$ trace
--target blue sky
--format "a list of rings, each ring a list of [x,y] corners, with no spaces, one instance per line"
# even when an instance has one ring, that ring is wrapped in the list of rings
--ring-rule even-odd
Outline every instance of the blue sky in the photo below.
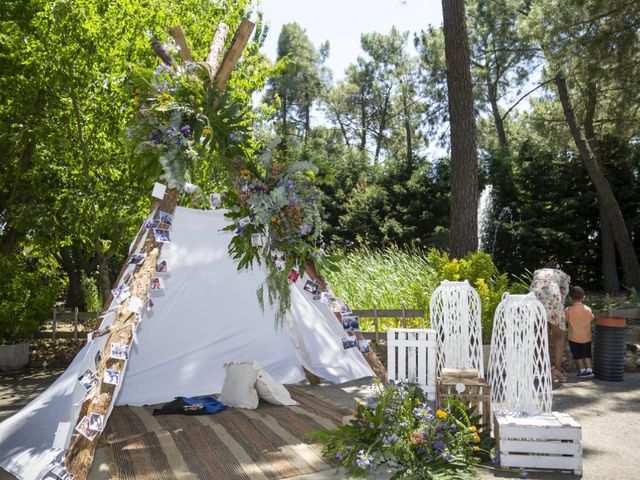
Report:
[[[260,7],[270,25],[270,29],[264,50],[271,60],[275,60],[278,36],[283,24],[295,22],[304,28],[312,43],[317,47],[325,40],[330,41],[330,54],[326,64],[332,71],[336,79],[342,78],[345,68],[361,54],[360,37],[362,33],[375,32],[388,33],[394,25],[401,31],[411,31],[410,35],[423,29],[429,24],[440,25],[442,21],[441,0],[261,0]]]

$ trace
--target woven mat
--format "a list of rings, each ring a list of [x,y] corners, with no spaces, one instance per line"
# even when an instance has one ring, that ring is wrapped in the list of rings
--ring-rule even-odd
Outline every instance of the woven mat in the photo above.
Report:
[[[104,437],[113,456],[116,478],[123,480],[188,479],[216,480],[237,479],[278,479],[312,473],[330,468],[321,457],[319,445],[309,444],[305,439],[306,433],[322,428],[333,428],[341,424],[342,416],[350,414],[345,409],[294,387],[288,386],[291,395],[301,405],[292,407],[275,406],[262,402],[257,410],[228,409],[213,415],[195,416],[176,415],[152,416],[153,407],[116,407],[111,415]]]

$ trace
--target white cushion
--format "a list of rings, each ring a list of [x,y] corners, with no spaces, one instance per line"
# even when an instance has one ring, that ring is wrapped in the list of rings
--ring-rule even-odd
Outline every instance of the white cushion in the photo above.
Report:
[[[252,361],[246,362],[229,362],[224,364],[226,372],[221,394],[218,400],[228,406],[247,409],[256,409],[259,402],[258,394],[255,388],[255,384],[261,369],[260,365],[256,362]]]
[[[255,387],[260,398],[272,404],[279,405],[298,405],[298,402],[294,401],[284,386],[271,377],[265,370],[261,369],[255,383]]]

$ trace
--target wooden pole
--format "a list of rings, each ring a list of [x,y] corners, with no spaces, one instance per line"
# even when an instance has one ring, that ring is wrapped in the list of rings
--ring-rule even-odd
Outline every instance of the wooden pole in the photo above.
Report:
[[[192,53],[185,36],[180,25],[169,28],[170,35],[174,38],[176,43],[180,48],[179,55],[183,61],[193,62],[193,58]]]
[[[121,371],[119,382],[123,382],[125,373],[125,364],[124,360],[110,358],[111,343],[118,343],[130,345],[136,325],[136,315],[128,310],[129,298],[119,306],[116,315],[116,319],[109,332],[109,337],[104,348],[101,361],[97,368],[97,374],[101,378],[107,368]],[[91,441],[76,433],[72,438],[65,456],[65,464],[68,470],[76,480],[82,480],[86,479],[92,466],[98,442],[99,434]],[[142,265],[137,266],[132,277],[130,289],[131,297],[135,296],[143,300],[147,298],[149,292],[151,279],[155,273],[156,264],[163,244],[156,242],[154,238],[147,238],[142,248],[147,255]],[[115,385],[101,383],[99,387],[99,393],[92,399],[85,402],[81,408],[76,424],[86,415],[93,413],[103,414],[106,424],[108,411],[114,400]],[[151,213],[157,218],[160,210],[173,214],[178,201],[178,191],[170,188],[162,201],[154,202]],[[228,29],[225,24],[223,28],[218,28],[212,42],[212,49],[219,44],[221,32]],[[218,60],[213,58],[211,49],[206,61],[208,65],[217,65]],[[146,233],[143,227],[135,242],[136,247]],[[116,286],[120,281],[128,264],[128,260],[120,271]],[[217,85],[220,90],[225,89],[227,74],[225,81]],[[103,309],[107,310],[111,302],[110,298]],[[224,46],[224,37],[220,43]],[[54,314],[54,332],[55,330],[55,312]],[[211,77],[216,78],[217,72]]]
[[[213,78],[219,90],[222,91],[228,80],[233,69],[240,58],[243,51],[249,39],[255,25],[247,19],[243,19],[240,24],[229,48],[225,54],[219,67]]]

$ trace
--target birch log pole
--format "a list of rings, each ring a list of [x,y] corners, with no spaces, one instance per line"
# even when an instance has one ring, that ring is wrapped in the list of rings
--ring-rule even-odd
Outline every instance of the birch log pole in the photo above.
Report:
[[[133,273],[130,288],[131,296],[120,305],[116,313],[116,319],[109,331],[107,341],[96,373],[101,380],[106,369],[115,369],[121,371],[119,382],[123,382],[126,364],[124,360],[110,358],[111,343],[131,344],[137,323],[138,316],[128,310],[129,300],[134,296],[144,300],[148,296],[151,280],[155,273],[156,265],[163,244],[158,242],[153,238],[147,238],[142,248],[142,252],[147,253],[145,260]],[[239,59],[254,26],[250,21],[243,20],[228,51],[220,61],[229,27],[221,23],[216,31],[205,64],[211,80],[215,80],[219,90],[223,90],[231,72]],[[87,478],[93,463],[99,435],[91,441],[76,433],[72,438],[65,457],[65,465],[76,480],[83,480]],[[110,408],[114,401],[115,385],[100,383],[98,394],[82,405],[76,424],[87,414],[96,413],[104,415],[105,425]],[[173,214],[176,207],[179,193],[176,189],[169,189],[163,200],[154,202],[151,212],[156,219],[161,210]],[[180,26],[171,28],[171,33],[183,50],[181,58],[186,59],[192,55]],[[147,233],[143,227],[135,240],[132,252],[136,251],[137,247]],[[123,266],[116,282],[117,287],[127,267],[128,262]],[[107,310],[112,300],[111,295],[103,309]]]

